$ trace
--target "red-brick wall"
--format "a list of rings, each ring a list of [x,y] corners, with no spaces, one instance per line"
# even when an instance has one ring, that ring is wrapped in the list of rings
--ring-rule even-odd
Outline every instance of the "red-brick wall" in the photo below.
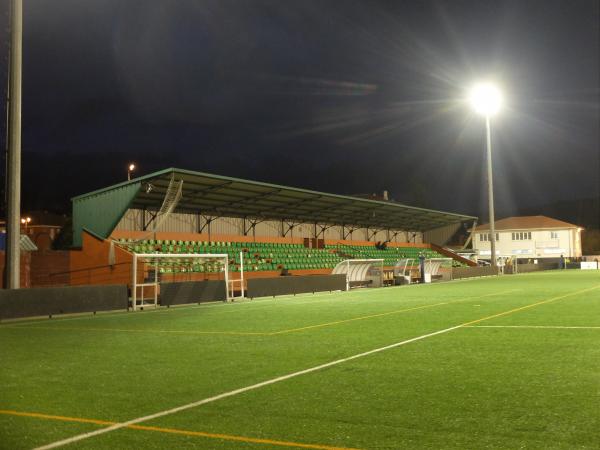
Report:
[[[29,252],[25,252],[21,251],[20,270],[20,287],[24,288],[31,287],[30,267],[31,263],[31,257]],[[5,252],[0,250],[0,288],[4,288],[5,270]]]
[[[75,250],[70,252],[70,285],[77,285],[104,284],[129,284],[131,281],[131,273],[132,255],[117,246],[114,247],[115,253],[115,260],[113,265],[109,265],[109,257],[110,241],[99,239],[86,232],[82,232],[82,246],[81,250]]]
[[[46,250],[31,253],[31,287],[58,286],[65,286],[70,284],[70,251],[59,251]]]

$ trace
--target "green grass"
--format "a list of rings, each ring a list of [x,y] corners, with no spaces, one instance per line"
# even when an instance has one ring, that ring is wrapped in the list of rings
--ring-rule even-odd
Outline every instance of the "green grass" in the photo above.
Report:
[[[83,440],[65,447],[87,449],[144,448],[255,449],[287,448],[283,445],[239,441],[203,435],[165,433],[170,429],[334,447],[381,449],[446,448],[450,449],[521,448],[591,449],[600,447],[600,274],[595,271],[559,271],[437,284],[270,299],[159,310],[11,323],[0,325],[0,410],[117,422],[131,420],[304,369],[480,319],[491,318],[430,337],[139,424],[161,430],[121,429]],[[35,447],[107,426],[46,418],[21,416],[0,412],[0,448],[15,449]]]

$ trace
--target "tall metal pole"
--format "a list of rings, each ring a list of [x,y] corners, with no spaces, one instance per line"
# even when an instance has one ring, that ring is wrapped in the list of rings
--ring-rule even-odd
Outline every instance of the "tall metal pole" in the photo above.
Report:
[[[8,111],[7,178],[8,182],[7,227],[7,241],[6,264],[7,281],[6,287],[10,289],[16,289],[20,287],[20,212],[21,190],[21,88],[22,66],[22,0],[11,0],[11,37]]]
[[[490,120],[489,116],[486,116],[486,130],[487,152],[487,167],[488,189],[488,201],[489,213],[490,235],[491,257],[491,267],[497,267],[496,248],[495,221],[494,207],[493,188],[492,163],[491,137],[490,124]]]

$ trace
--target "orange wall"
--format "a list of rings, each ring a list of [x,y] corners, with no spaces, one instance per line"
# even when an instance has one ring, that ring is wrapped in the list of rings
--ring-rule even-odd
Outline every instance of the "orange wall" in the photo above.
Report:
[[[47,250],[41,251],[31,252],[31,283],[32,287],[62,286],[69,285],[70,281],[70,251],[60,251]]]
[[[131,281],[131,273],[132,255],[117,246],[114,247],[115,251],[115,265],[109,265],[109,251],[110,245],[109,241],[99,239],[84,231],[82,234],[82,245],[81,250],[77,250],[71,251],[70,260],[70,268],[71,272],[70,285],[99,284],[129,284]]]
[[[31,257],[30,252],[20,251],[20,288],[26,288],[31,287]],[[4,288],[5,266],[5,252],[0,250],[0,288]]]

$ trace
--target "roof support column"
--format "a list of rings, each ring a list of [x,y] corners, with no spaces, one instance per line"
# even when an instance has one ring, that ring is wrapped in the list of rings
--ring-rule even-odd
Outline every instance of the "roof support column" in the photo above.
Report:
[[[387,241],[390,242],[393,240],[395,240],[397,236],[402,232],[398,230],[397,230],[393,232],[389,229],[387,231]]]
[[[145,207],[144,207],[142,219],[142,228],[145,232],[147,229],[157,217],[158,215],[158,211],[154,212],[150,211],[147,211]],[[146,212],[148,212],[149,213],[151,217],[149,221],[147,222],[146,223],[145,216]]]
[[[469,234],[467,239],[464,244],[462,248],[463,250],[466,249],[471,242],[473,235],[474,230],[477,226],[478,221],[477,217],[473,222],[473,224],[470,230],[469,229]]]
[[[288,222],[282,219],[281,222],[281,237],[286,237],[288,233],[290,233],[290,237],[293,237],[293,229],[300,223],[294,222]],[[287,230],[286,228],[287,225]]]
[[[350,236],[350,240],[353,240],[352,237],[353,232],[357,229],[355,228],[349,227],[348,229],[348,233],[345,232],[345,227],[343,224],[342,229],[342,239],[345,240],[346,240],[348,236]]]
[[[199,224],[198,233],[202,233],[206,228],[208,236],[208,240],[210,243],[211,239],[211,226],[212,222],[218,218],[220,217],[216,216],[211,216],[199,214]],[[200,224],[200,218],[204,218],[204,224]]]
[[[367,241],[369,241],[381,230],[374,229],[376,230],[372,230],[372,234],[369,233],[369,227],[366,227],[366,235]]]
[[[320,229],[316,237],[318,238],[320,234],[324,240],[325,238],[325,232],[329,229],[334,227],[334,225],[319,225],[317,224],[318,227],[320,227]]]
[[[262,219],[248,219],[247,217],[243,217],[243,236],[247,236],[251,229],[253,236],[255,242],[256,240],[256,225],[265,221]],[[246,227],[246,221],[250,221],[250,225],[247,229]]]

